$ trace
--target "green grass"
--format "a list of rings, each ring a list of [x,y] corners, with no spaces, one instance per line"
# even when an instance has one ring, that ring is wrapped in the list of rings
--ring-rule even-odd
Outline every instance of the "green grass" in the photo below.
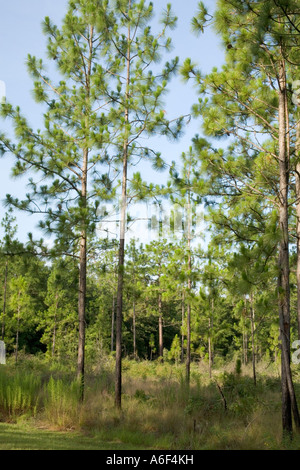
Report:
[[[98,436],[90,437],[78,432],[73,431],[69,432],[65,432],[49,431],[44,429],[40,429],[28,424],[14,424],[0,423],[0,450],[134,450],[145,449],[145,446],[137,446],[136,444],[124,443],[117,438],[115,441],[105,441]]]

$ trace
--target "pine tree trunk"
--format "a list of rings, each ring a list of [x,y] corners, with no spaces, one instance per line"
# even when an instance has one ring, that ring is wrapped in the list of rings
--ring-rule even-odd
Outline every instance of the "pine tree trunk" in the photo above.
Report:
[[[190,194],[190,190],[188,190],[188,235],[187,233],[188,239],[188,280],[188,293],[187,316],[187,342],[186,365],[186,378],[188,385],[190,382],[190,375],[191,353],[191,306],[190,301],[191,297],[191,225],[190,227],[191,219],[191,207]],[[188,176],[188,182],[190,178],[190,169],[189,167]]]
[[[244,365],[247,365],[248,361],[248,357],[247,353],[248,345],[247,333],[245,325],[243,325],[243,361]]]
[[[133,305],[133,354],[135,359],[137,359],[136,341],[136,311],[135,300],[134,298]]]
[[[85,335],[86,321],[85,317],[86,299],[86,285],[87,263],[87,232],[86,228],[87,224],[86,215],[85,211],[87,206],[87,190],[88,168],[88,161],[89,153],[88,142],[83,151],[82,173],[81,180],[81,196],[80,207],[84,212],[82,222],[80,241],[79,264],[79,283],[78,306],[79,334],[78,350],[77,373],[77,377],[80,387],[80,400],[83,401],[84,397],[84,386],[85,346]],[[90,88],[90,83],[92,67],[93,43],[93,34],[94,30],[93,26],[90,26],[89,51],[89,57],[85,83],[86,99],[86,107],[89,108]],[[86,115],[85,120],[85,126],[88,130],[88,118]]]
[[[243,361],[244,365],[247,365],[248,361],[248,345],[247,326],[246,322],[247,316],[247,300],[246,295],[244,299],[245,304],[244,311],[243,309],[242,315],[243,335]]]
[[[208,333],[209,333],[208,343],[209,349],[209,376],[211,379],[212,375],[213,353],[212,336],[213,320],[214,304],[214,300],[212,297],[211,306],[211,313],[209,317]]]
[[[296,193],[296,226],[297,248],[297,265],[296,269],[297,287],[297,312],[298,334],[298,338],[300,341],[300,122],[297,123],[296,148],[296,173],[295,177]]]
[[[121,407],[122,381],[122,324],[123,316],[122,312],[123,308],[123,281],[124,259],[124,238],[120,238],[119,255],[119,269],[118,280],[117,303],[116,326],[116,349],[115,388],[115,403],[116,407],[120,409]],[[125,220],[123,215],[121,221],[121,226],[125,226]]]
[[[56,336],[56,330],[57,318],[58,300],[58,294],[56,294],[55,312],[54,319],[53,335],[52,338],[52,356],[53,358],[55,354]]]
[[[119,409],[121,409],[122,385],[122,332],[123,310],[123,294],[124,272],[125,244],[125,232],[127,208],[127,176],[128,154],[128,137],[125,132],[125,139],[123,145],[123,163],[122,186],[121,214],[120,221],[120,235],[119,248],[118,271],[117,303],[116,326],[116,355],[115,378],[115,406]],[[129,98],[130,70],[131,57],[130,54],[130,43],[131,31],[129,25],[128,29],[127,44],[127,52],[126,61],[127,65],[125,107],[125,127],[129,120],[129,111],[127,101]],[[128,0],[128,12],[131,7],[131,0]]]
[[[251,328],[252,348],[252,361],[253,379],[255,386],[256,384],[256,360],[255,341],[255,315],[253,305],[253,298],[251,293],[250,300],[250,312]]]
[[[85,345],[85,328],[86,324],[85,315],[86,287],[87,254],[86,221],[83,219],[82,224],[80,243],[79,262],[79,282],[78,305],[79,334],[78,351],[77,372],[77,376],[80,386],[80,399],[84,400],[84,379]],[[86,206],[87,190],[87,174],[88,154],[88,150],[84,148],[83,156],[82,179],[82,189],[81,191],[82,205],[83,210]]]
[[[191,355],[191,308],[190,301],[188,301],[187,308],[187,342],[186,363],[186,378],[188,385],[190,382],[190,375]],[[188,282],[189,288],[189,292],[190,290],[190,278]]]
[[[115,351],[114,350],[114,333],[115,313],[115,297],[113,294],[112,305],[111,328],[111,352]]]
[[[287,118],[286,111],[286,101],[287,97],[286,84],[286,73],[284,60],[281,60],[279,75],[279,107],[278,111],[279,137],[279,187],[280,191],[279,204],[279,224],[281,235],[279,246],[278,268],[279,272],[278,281],[279,317],[281,348],[281,367],[282,375],[281,379],[282,391],[282,418],[283,432],[287,434],[292,434],[292,411],[296,427],[300,428],[300,422],[297,404],[292,379],[290,364],[290,297],[289,274],[289,244],[288,221],[288,195],[289,173],[289,165],[286,136],[286,122]]]
[[[84,379],[85,345],[85,310],[86,288],[86,237],[84,229],[81,236],[80,247],[79,276],[79,289],[78,308],[79,330],[78,356],[77,371],[77,376],[80,386],[80,399],[83,400],[84,396]]]
[[[182,313],[181,328],[181,363],[185,362],[184,361],[184,328],[185,310],[185,306],[184,297],[185,299],[184,290],[182,293],[181,309]]]
[[[162,304],[161,293],[159,293],[158,302],[159,320],[159,326],[158,324],[159,332],[159,357],[163,358],[163,328],[162,309]]]
[[[17,323],[16,340],[16,347],[15,358],[15,362],[19,361],[18,360],[18,356],[19,342],[19,334],[20,316],[20,305],[18,305],[17,312]],[[18,294],[18,299],[20,299],[21,293],[20,291]]]
[[[3,305],[2,324],[2,341],[4,341],[5,331],[5,323],[6,305],[7,287],[8,268],[8,260],[6,260],[5,267],[4,289],[3,296]]]
[[[85,354],[85,330],[86,324],[85,315],[86,293],[87,252],[87,219],[86,221],[87,214],[85,213],[87,204],[88,165],[89,151],[88,142],[86,142],[86,146],[83,151],[82,171],[81,182],[81,195],[80,208],[84,211],[83,215],[80,238],[79,265],[79,282],[78,305],[79,336],[78,347],[77,376],[80,386],[80,400],[83,401],[84,397],[84,376]],[[93,39],[94,27],[90,25],[89,50],[89,56],[88,65],[85,76],[86,108],[88,109],[90,105],[89,101],[90,97],[90,84],[92,68],[93,50]],[[85,125],[86,131],[89,127],[89,123],[87,115],[85,118]]]

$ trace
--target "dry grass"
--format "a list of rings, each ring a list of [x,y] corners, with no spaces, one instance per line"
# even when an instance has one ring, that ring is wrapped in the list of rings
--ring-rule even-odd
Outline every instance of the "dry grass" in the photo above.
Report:
[[[233,363],[219,370],[215,370],[213,380],[209,379],[205,365],[201,368],[193,366],[191,386],[187,388],[184,379],[184,368],[152,363],[125,363],[122,413],[117,412],[114,407],[113,395],[98,384],[98,394],[92,387],[89,391],[81,415],[80,427],[98,432],[103,439],[121,439],[125,442],[140,444],[144,442],[147,447],[162,449],[271,449],[287,448],[282,442],[281,433],[280,388],[276,368],[260,364],[258,370],[258,382],[255,388],[251,376],[252,368],[244,368],[241,376],[235,376]],[[215,381],[219,383],[226,399],[227,410]],[[300,447],[297,436],[288,446]]]
[[[39,423],[51,429],[68,430],[72,429],[92,437],[98,436],[102,440],[133,446],[157,449],[210,449],[215,450],[230,449],[234,450],[285,449],[289,448],[300,449],[300,439],[297,435],[292,442],[282,442],[281,427],[281,400],[278,367],[272,364],[260,363],[257,369],[257,386],[253,384],[251,366],[243,367],[240,375],[235,373],[235,364],[232,363],[214,370],[212,379],[209,378],[207,364],[192,365],[190,388],[185,384],[185,369],[182,365],[177,366],[144,361],[124,361],[122,412],[114,408],[114,378],[113,361],[106,359],[98,369],[94,369],[86,379],[85,403],[79,405],[76,399],[76,387],[70,384],[69,373],[64,381],[61,369],[58,377],[46,381],[43,390],[43,405],[38,412]],[[226,401],[226,407],[217,384],[221,389]],[[300,384],[296,375],[296,391]]]

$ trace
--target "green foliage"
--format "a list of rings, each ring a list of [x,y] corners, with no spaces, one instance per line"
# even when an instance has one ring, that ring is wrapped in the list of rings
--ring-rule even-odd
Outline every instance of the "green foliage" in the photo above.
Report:
[[[236,361],[235,370],[235,372],[239,377],[241,373],[241,368],[242,364],[241,359],[238,358]]]
[[[172,342],[170,350],[168,356],[168,358],[175,361],[175,364],[179,365],[178,364],[180,360],[181,354],[181,347],[180,340],[178,334],[176,334]]]

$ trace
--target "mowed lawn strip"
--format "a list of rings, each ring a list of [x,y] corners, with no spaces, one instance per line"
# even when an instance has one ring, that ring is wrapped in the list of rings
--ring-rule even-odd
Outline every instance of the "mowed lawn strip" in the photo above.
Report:
[[[100,440],[97,436],[93,437],[89,437],[77,432],[63,432],[51,431],[30,427],[27,425],[0,423],[0,450],[134,450],[139,448],[139,446],[121,442],[112,442]]]

